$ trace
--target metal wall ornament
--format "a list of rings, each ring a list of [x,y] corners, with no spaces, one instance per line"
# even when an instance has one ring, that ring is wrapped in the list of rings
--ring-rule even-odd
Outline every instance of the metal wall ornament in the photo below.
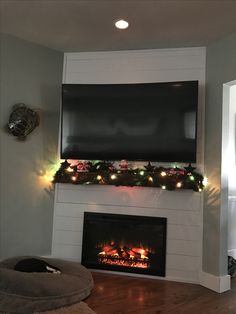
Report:
[[[16,136],[18,140],[25,140],[27,135],[31,133],[39,124],[40,120],[39,113],[36,111],[30,108],[23,103],[18,103],[13,106],[13,109],[10,115],[9,120],[7,127],[9,132],[14,136]]]

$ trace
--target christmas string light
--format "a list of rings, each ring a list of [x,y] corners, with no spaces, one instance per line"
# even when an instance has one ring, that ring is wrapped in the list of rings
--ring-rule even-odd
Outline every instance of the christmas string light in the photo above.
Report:
[[[130,169],[127,163],[124,168],[124,161],[121,163],[120,168],[116,169],[112,163],[104,161],[88,162],[78,162],[78,165],[72,165],[66,161],[62,162],[59,170],[55,173],[53,182],[56,183],[91,184],[113,185],[120,186],[131,186],[158,187],[164,190],[187,189],[191,189],[197,192],[201,192],[207,184],[207,178],[196,172],[194,167],[190,164],[182,169],[178,167],[168,167],[170,168],[152,166],[150,162],[142,169],[138,168],[134,169]]]
[[[74,172],[74,169],[69,166],[66,170],[66,171],[71,173]]]
[[[163,171],[159,174],[163,177],[167,175],[168,174],[164,171]]]
[[[110,176],[112,180],[114,180],[118,177],[114,174],[113,174]]]
[[[148,178],[149,182],[153,182],[153,179],[150,175]]]
[[[182,187],[182,183],[181,182],[177,182],[176,186],[177,188],[181,188]]]
[[[77,179],[77,178],[74,174],[71,178],[72,181],[76,181]]]

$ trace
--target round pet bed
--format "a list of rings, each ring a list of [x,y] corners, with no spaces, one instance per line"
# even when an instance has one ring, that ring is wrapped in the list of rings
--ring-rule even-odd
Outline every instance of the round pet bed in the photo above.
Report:
[[[30,257],[15,257],[0,262],[0,311],[3,312],[24,313],[24,314],[49,310],[58,308],[76,303],[86,298],[90,293],[93,287],[93,280],[90,271],[78,263],[64,260],[49,258],[39,258],[52,265],[55,266],[61,270],[61,274],[57,274],[36,272],[32,273],[22,272],[14,270],[14,267],[18,261]]]

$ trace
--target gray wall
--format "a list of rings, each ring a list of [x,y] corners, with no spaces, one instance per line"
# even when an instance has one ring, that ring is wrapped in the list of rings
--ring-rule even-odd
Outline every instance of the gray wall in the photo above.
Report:
[[[59,124],[60,89],[62,77],[63,53],[30,43],[14,37],[1,34],[1,57],[0,61],[1,69],[1,93],[0,116],[0,141],[1,146],[0,157],[0,167],[1,179],[0,186],[1,196],[0,203],[1,215],[0,227],[1,245],[0,257],[3,258],[19,254],[49,254],[51,249],[51,240],[53,208],[53,192],[48,191],[48,186],[39,175],[40,168],[50,167],[57,154],[58,130]],[[20,142],[14,137],[4,131],[13,105],[18,102],[22,102],[34,108],[40,108],[41,124],[27,138],[25,142]]]
[[[227,186],[222,181],[221,174],[222,166],[221,162],[222,136],[222,98],[223,84],[236,79],[236,33],[207,47],[206,80],[206,110],[205,133],[205,171],[210,183],[209,187],[205,193],[204,208],[203,243],[203,270],[216,275],[223,275],[227,274],[227,244],[228,200],[228,195]]]

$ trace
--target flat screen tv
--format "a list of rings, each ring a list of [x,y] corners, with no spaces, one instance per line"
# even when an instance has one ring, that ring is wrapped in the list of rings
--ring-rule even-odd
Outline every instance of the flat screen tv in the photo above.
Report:
[[[196,162],[196,137],[198,94],[198,81],[177,81],[179,82],[120,84],[62,84],[61,143],[61,158],[66,159],[99,160],[123,160],[169,162]]]

